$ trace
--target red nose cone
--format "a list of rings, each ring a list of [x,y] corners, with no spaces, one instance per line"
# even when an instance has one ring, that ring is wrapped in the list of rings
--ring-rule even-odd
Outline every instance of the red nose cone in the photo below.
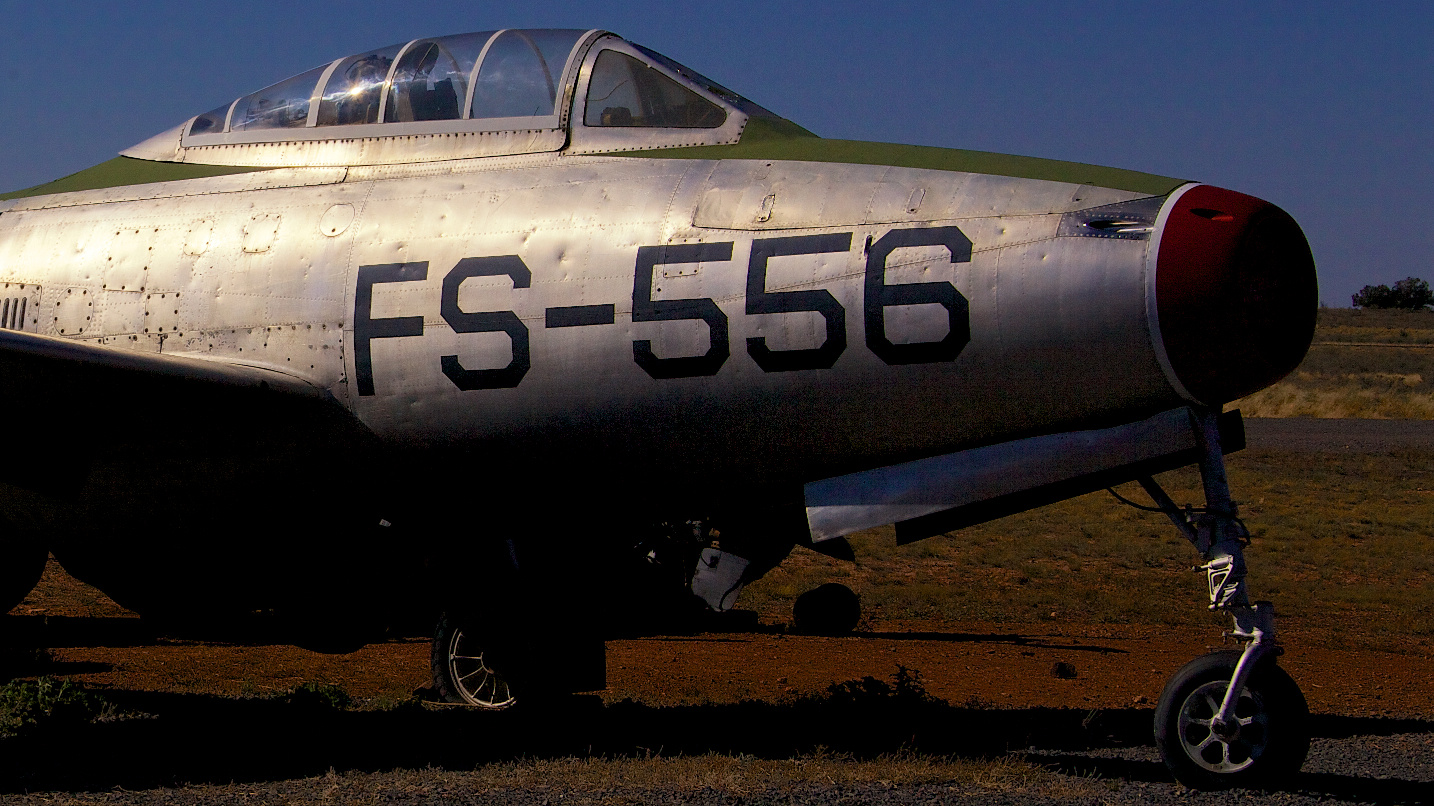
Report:
[[[1247,395],[1282,379],[1301,362],[1312,340],[1318,299],[1314,260],[1302,231],[1292,217],[1272,204],[1244,194],[1204,185],[1192,188],[1174,201],[1160,234],[1155,276],[1155,298],[1160,336],[1173,373],[1194,399],[1215,406]]]

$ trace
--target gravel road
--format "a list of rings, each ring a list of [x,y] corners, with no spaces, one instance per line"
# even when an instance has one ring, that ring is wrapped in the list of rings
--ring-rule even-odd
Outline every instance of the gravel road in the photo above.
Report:
[[[57,793],[3,797],[4,802],[30,804],[100,803],[107,804],[245,804],[370,803],[401,804],[462,803],[521,806],[592,805],[657,806],[676,803],[719,806],[746,804],[902,804],[1229,804],[1424,804],[1434,802],[1434,733],[1423,733],[1315,739],[1303,772],[1285,788],[1267,792],[1209,793],[1189,791],[1170,782],[1152,747],[1062,754],[1028,753],[1023,758],[1058,771],[1033,783],[1010,782],[999,777],[979,783],[928,781],[911,785],[882,781],[751,787],[728,781],[712,786],[627,785],[607,777],[591,788],[563,782],[496,787],[481,773],[427,769],[412,771],[335,773],[307,778],[128,791]]]
[[[936,701],[890,698],[656,708],[638,703],[581,703],[557,712],[479,714],[464,710],[403,708],[384,712],[335,711],[272,701],[130,693],[120,703],[149,717],[97,725],[7,746],[0,762],[1,801],[26,804],[119,803],[151,804],[308,803],[654,804],[1182,803],[1434,803],[1434,720],[1320,715],[1312,717],[1313,746],[1303,772],[1278,792],[1195,793],[1174,784],[1149,743],[1151,709],[958,708]]]
[[[1325,802],[1434,804],[1434,724],[1426,724],[1422,731],[1389,735],[1360,735],[1337,738],[1314,738],[1310,753],[1300,775],[1282,790],[1270,792],[1241,792],[1237,798],[1244,804],[1309,804]],[[1172,783],[1153,746],[1121,750],[1098,750],[1064,755],[1032,753],[1027,756],[1032,762],[1053,761],[1064,774],[1098,779],[1109,789],[1098,800],[1104,803],[1228,803],[1229,794],[1192,792]]]
[[[1401,449],[1434,450],[1434,420],[1330,419],[1290,418],[1248,418],[1244,420],[1248,445],[1251,449],[1303,452],[1375,453]]]

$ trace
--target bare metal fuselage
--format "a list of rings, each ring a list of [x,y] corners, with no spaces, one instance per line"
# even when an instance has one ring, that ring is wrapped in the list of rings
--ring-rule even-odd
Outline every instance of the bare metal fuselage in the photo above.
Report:
[[[1148,330],[1147,240],[1057,236],[1062,214],[1142,195],[1055,182],[914,169],[810,163],[542,156],[481,159],[435,166],[284,170],[24,199],[0,215],[0,280],[27,302],[22,330],[115,346],[268,368],[322,388],[376,440],[338,437],[308,445],[303,433],[280,436],[257,470],[248,451],[276,429],[236,439],[202,470],[156,473],[144,446],[171,438],[201,462],[195,438],[227,427],[191,409],[186,425],[167,426],[164,401],[145,406],[141,439],[119,422],[71,438],[67,449],[99,457],[71,506],[21,494],[9,508],[110,584],[175,585],[186,561],[215,569],[246,555],[250,577],[297,559],[329,515],[339,534],[396,513],[440,520],[450,498],[487,515],[582,502],[632,514],[800,503],[800,484],[838,474],[1095,421],[1125,421],[1179,404]],[[907,284],[954,288],[958,295],[915,304],[880,293]],[[185,585],[185,597],[232,595],[238,585]],[[273,486],[295,492],[284,506],[265,496]],[[142,570],[159,564],[168,584]],[[190,547],[175,560],[175,540]]]
[[[34,299],[24,329],[126,347],[269,367],[321,386],[382,439],[406,443],[463,444],[495,451],[551,442],[569,446],[596,466],[629,460],[680,472],[684,455],[668,447],[675,431],[689,449],[732,460],[732,473],[745,473],[755,460],[775,477],[811,479],[857,464],[928,453],[1099,417],[1154,410],[1180,402],[1161,369],[1147,324],[1146,240],[1057,237],[1061,214],[1141,195],[1045,181],[884,167],[730,161],[535,157],[476,160],[454,167],[291,170],[27,199],[0,217],[0,273]],[[971,241],[969,262],[940,245],[896,248],[886,260],[885,283],[951,283],[969,303],[970,340],[953,360],[891,365],[867,346],[864,286],[871,246],[893,230],[952,227]],[[815,350],[835,336],[821,312],[747,313],[744,307],[754,242],[826,235],[849,244],[838,251],[774,256],[767,261],[764,292],[826,291],[840,307],[845,345],[829,368],[764,370],[748,353],[748,340],[760,338],[772,352]],[[726,244],[729,258],[649,265],[650,301],[711,300],[726,318],[725,359],[715,358],[690,377],[655,378],[634,359],[633,343],[648,341],[657,360],[705,355],[717,341],[703,318],[633,322],[641,248]],[[514,362],[514,338],[502,329],[462,333],[443,317],[444,283],[464,259],[516,256],[531,275],[519,288],[508,274],[470,276],[455,287],[461,313],[512,312],[526,331],[528,366],[508,388],[463,389],[443,371],[442,356],[455,356],[465,370],[502,369]],[[884,335],[895,345],[938,342],[948,334],[947,311],[938,303],[885,306]],[[363,266],[409,266],[405,280],[373,282],[367,310],[356,310],[355,288]],[[596,323],[548,322],[550,310],[593,308]],[[736,437],[755,428],[771,434],[769,445]],[[417,336],[380,333],[397,318]],[[378,323],[357,335],[356,316]]]

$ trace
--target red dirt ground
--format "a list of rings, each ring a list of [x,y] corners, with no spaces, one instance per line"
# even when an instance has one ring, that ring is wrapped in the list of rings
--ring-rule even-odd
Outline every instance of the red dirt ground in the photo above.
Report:
[[[877,622],[871,632],[837,638],[791,635],[768,623],[758,632],[620,640],[608,643],[609,687],[601,695],[608,702],[629,698],[650,704],[721,703],[749,699],[776,701],[823,692],[829,685],[868,676],[889,680],[899,665],[918,670],[929,693],[955,703],[999,707],[1125,708],[1153,705],[1166,679],[1188,660],[1221,644],[1218,634],[1138,625],[1028,624]],[[369,646],[350,655],[324,655],[289,646],[242,646],[165,641],[145,646],[78,646],[53,649],[45,673],[68,677],[94,688],[250,695],[285,691],[304,681],[341,685],[357,699],[400,700],[428,683],[429,647],[425,640],[403,640]],[[1406,654],[1352,650],[1320,636],[1291,631],[1281,637],[1288,651],[1281,663],[1301,683],[1314,713],[1434,718],[1434,657],[1419,649]],[[40,618],[135,618],[96,590],[70,579],[52,560],[38,589],[10,614],[32,624]],[[1057,661],[1074,665],[1074,679],[1059,679],[1051,671]]]

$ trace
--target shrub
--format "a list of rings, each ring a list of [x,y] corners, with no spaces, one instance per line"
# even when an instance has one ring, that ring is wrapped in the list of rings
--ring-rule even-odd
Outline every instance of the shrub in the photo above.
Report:
[[[1422,310],[1434,304],[1434,294],[1428,282],[1419,278],[1409,277],[1395,283],[1393,287],[1382,285],[1368,285],[1352,296],[1352,303],[1355,307],[1383,309],[1396,308],[1401,309]]]
[[[57,680],[52,677],[43,677],[33,681],[13,681],[0,689],[0,737],[15,737],[49,729],[63,729],[113,717],[114,707],[100,696],[84,691],[82,687],[67,679]]]
[[[833,702],[845,704],[872,704],[890,702],[909,704],[930,704],[941,702],[926,691],[919,671],[898,664],[897,671],[892,677],[893,683],[887,683],[868,675],[857,681],[849,681],[829,686],[828,695]]]
[[[352,701],[345,689],[339,685],[306,682],[296,686],[286,697],[290,704],[298,707],[322,710],[343,710],[349,707]]]

